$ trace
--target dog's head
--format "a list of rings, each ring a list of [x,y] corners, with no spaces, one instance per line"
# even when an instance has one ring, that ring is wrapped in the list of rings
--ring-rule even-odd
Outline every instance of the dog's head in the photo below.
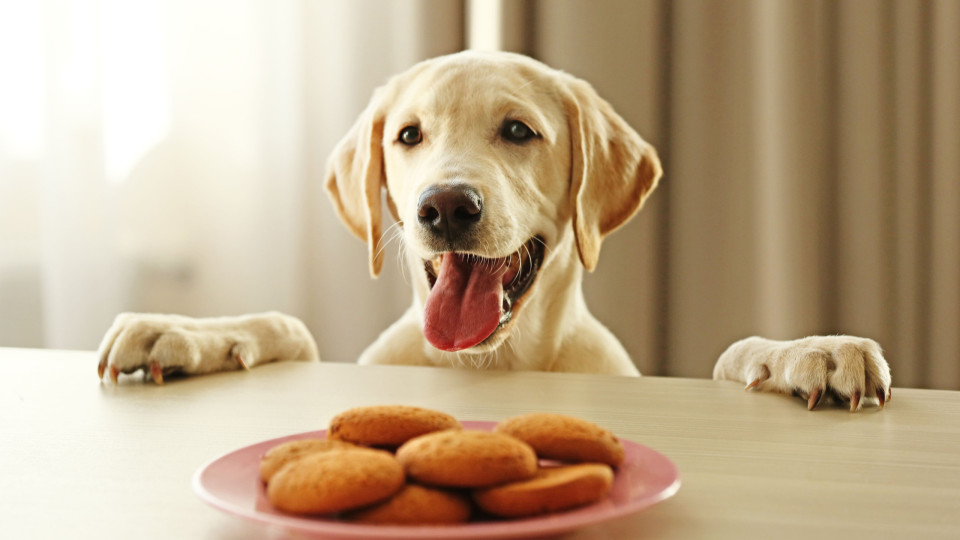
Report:
[[[492,350],[504,341],[525,300],[533,295],[541,271],[571,262],[551,260],[564,242],[575,242],[581,264],[590,271],[596,266],[603,238],[633,216],[659,180],[661,169],[655,150],[638,136],[586,82],[516,54],[463,52],[422,62],[378,88],[366,110],[334,151],[328,163],[327,190],[344,224],[368,244],[371,275],[377,276],[382,266],[382,235],[381,196],[385,192],[388,207],[402,227],[408,257],[414,257],[419,268],[415,281],[423,308],[425,337],[441,350]]]

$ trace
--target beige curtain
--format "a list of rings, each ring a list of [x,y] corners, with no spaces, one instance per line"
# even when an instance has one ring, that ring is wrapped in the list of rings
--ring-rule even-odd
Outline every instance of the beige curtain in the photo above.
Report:
[[[627,345],[644,373],[706,377],[718,354],[732,341],[753,334],[787,339],[817,333],[850,333],[874,338],[884,346],[898,385],[960,389],[960,3],[952,0],[843,1],[737,0],[620,1],[556,0],[530,4],[507,3],[526,24],[513,46],[591,81],[638,130],[658,147],[665,162],[665,181],[640,218],[606,242],[599,269],[586,283],[591,307]]]

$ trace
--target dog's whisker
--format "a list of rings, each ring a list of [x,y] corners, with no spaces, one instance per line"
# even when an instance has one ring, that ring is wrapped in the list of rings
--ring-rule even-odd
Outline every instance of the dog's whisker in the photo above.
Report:
[[[510,350],[513,356],[518,357],[518,352],[515,340],[519,340],[522,339],[522,330],[518,327],[514,327],[512,339],[507,339],[504,343]]]
[[[494,367],[497,354],[496,351],[493,351],[484,355],[482,367],[485,369],[489,369]]]
[[[398,256],[396,259],[401,276],[405,284],[409,286],[410,282],[406,274],[406,265],[404,264],[406,253],[406,245],[403,239],[403,230],[400,222],[394,222],[384,231],[383,236],[387,239],[381,242],[376,256],[380,256],[392,243],[396,242],[398,247]]]
[[[464,358],[465,354],[459,351],[455,353],[458,361],[458,364],[462,367],[469,367],[468,364],[467,359]]]
[[[401,232],[399,240],[399,248],[398,252],[397,263],[400,268],[401,277],[407,286],[411,286],[411,281],[406,272],[407,266],[405,263],[408,257],[407,249],[407,245],[403,240]]]
[[[514,282],[518,280],[520,276],[524,274],[524,258],[522,254],[518,255],[519,259],[520,257],[519,264],[520,267],[513,279]],[[532,268],[532,255],[529,250],[526,243],[521,248],[526,256],[526,260]]]
[[[509,93],[515,97],[521,97],[519,92],[534,83],[534,79],[530,80],[518,87],[514,89]]]
[[[378,243],[378,249],[376,253],[376,257],[380,256],[395,237],[394,232],[398,226],[398,223],[393,223],[382,235],[382,237],[389,237],[384,242],[382,238]]]
[[[536,236],[532,238],[532,240],[540,245],[545,251],[550,249],[549,248],[549,247],[543,239],[537,236]]]
[[[389,248],[391,244],[400,240],[400,236],[395,232],[387,232],[385,235],[386,239],[381,241],[378,250],[377,255],[378,257],[385,252]]]
[[[545,240],[542,239],[538,237],[534,237],[533,240],[539,244],[544,251],[545,255],[549,253],[551,248],[546,244]]]
[[[392,233],[392,237],[391,241],[396,241],[398,246],[397,262],[400,266],[401,273],[406,282],[406,264],[403,263],[407,260],[407,246],[404,240],[402,227],[397,226]]]

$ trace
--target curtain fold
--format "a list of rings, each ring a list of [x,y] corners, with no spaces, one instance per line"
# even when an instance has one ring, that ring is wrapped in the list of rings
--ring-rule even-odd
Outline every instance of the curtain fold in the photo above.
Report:
[[[960,3],[947,0],[934,1],[930,15],[931,27],[931,122],[929,142],[931,146],[931,196],[930,214],[931,248],[929,286],[931,307],[926,329],[929,343],[926,379],[921,379],[920,384],[943,388],[960,388],[960,70],[957,65],[960,54]]]

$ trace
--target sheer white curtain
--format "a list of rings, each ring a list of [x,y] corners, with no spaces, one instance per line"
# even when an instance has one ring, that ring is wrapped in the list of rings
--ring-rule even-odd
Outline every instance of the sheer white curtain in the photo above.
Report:
[[[396,273],[388,273],[378,284],[354,269],[365,267],[365,249],[338,224],[321,188],[325,156],[365,104],[373,88],[390,75],[425,57],[457,50],[462,46],[462,9],[459,3],[224,0],[198,2],[165,0],[87,0],[23,2],[5,1],[0,6],[0,271],[0,346],[39,346],[92,349],[119,311],[174,312],[197,316],[238,314],[275,308],[304,318],[315,332],[326,360],[351,360],[402,307]]]

